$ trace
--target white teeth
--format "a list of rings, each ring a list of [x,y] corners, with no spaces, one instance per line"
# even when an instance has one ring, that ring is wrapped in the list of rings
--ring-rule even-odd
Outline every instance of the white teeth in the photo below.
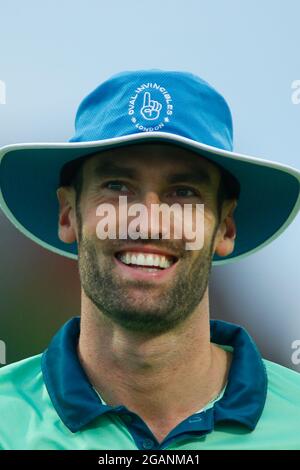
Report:
[[[136,259],[136,263],[134,263],[138,265],[142,265],[146,264],[144,262],[144,256],[142,254],[138,254],[137,258]],[[134,259],[134,256],[131,258]]]
[[[159,267],[159,256],[155,255],[153,258],[153,265],[157,267],[158,265]]]
[[[158,267],[164,269],[170,267],[173,263],[173,261],[165,256],[154,254],[149,254],[128,252],[124,252],[119,254],[119,259],[124,263],[128,265],[131,264],[142,266]]]
[[[154,266],[154,264],[153,255],[147,255],[143,258],[145,258],[145,264],[148,266]]]

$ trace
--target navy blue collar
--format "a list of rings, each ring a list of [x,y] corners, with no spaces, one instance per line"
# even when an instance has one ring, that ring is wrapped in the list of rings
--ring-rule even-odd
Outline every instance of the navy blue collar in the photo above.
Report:
[[[88,379],[80,363],[77,353],[77,347],[80,328],[80,317],[74,317],[65,324],[53,338],[47,350],[42,355],[42,369],[44,381],[53,405],[62,421],[72,432],[76,432],[96,418],[105,413],[126,411],[125,406],[113,407],[103,404]],[[223,421],[229,421],[242,424],[253,430],[258,422],[265,404],[267,389],[267,377],[265,367],[260,354],[252,339],[243,327],[219,320],[210,320],[211,340],[215,344],[233,346],[233,357],[229,373],[227,386],[223,397],[215,403],[210,421],[211,431],[216,423]]]

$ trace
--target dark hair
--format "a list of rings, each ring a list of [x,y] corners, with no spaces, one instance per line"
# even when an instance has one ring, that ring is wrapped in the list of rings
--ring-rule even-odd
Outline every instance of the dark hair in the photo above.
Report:
[[[69,162],[63,166],[60,173],[59,186],[71,186],[75,189],[76,195],[76,205],[78,204],[83,184],[83,178],[82,165],[91,155],[84,156]],[[238,199],[240,194],[240,186],[239,182],[234,175],[224,168],[219,165],[215,164],[219,169],[221,173],[221,176],[217,196],[217,208],[219,220],[221,216],[221,210],[224,200],[231,199]]]
[[[225,200],[236,199],[238,200],[240,195],[240,183],[234,175],[224,168],[218,165],[221,175],[217,196],[217,204],[218,218],[220,222],[222,205]]]
[[[59,182],[59,186],[71,186],[75,189],[76,195],[76,207],[79,201],[82,189],[83,183],[83,178],[82,165],[88,158],[87,156],[83,156],[69,162],[65,164],[62,168],[60,172]]]

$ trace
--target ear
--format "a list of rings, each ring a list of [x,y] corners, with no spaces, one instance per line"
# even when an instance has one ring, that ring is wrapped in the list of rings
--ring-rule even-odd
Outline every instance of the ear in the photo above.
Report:
[[[233,213],[237,205],[237,199],[225,201],[223,207],[222,211],[221,222],[217,231],[214,244],[215,251],[218,255],[223,257],[231,254],[234,249],[234,241],[236,237],[236,225],[233,217]]]
[[[58,229],[58,233],[60,240],[66,243],[73,243],[76,239],[76,228],[75,205],[75,194],[73,188],[64,186],[57,189],[57,192],[56,192],[59,204],[59,212]]]

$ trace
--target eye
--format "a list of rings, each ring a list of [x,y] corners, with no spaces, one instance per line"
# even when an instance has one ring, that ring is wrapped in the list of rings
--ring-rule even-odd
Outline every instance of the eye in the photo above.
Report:
[[[128,190],[128,188],[122,181],[116,180],[112,180],[105,183],[104,182],[104,187],[109,189],[113,191],[123,192]]]
[[[173,190],[170,194],[171,196],[176,197],[181,197],[185,198],[186,197],[191,197],[196,196],[198,195],[197,191],[188,187],[181,186],[183,187],[178,187]]]

